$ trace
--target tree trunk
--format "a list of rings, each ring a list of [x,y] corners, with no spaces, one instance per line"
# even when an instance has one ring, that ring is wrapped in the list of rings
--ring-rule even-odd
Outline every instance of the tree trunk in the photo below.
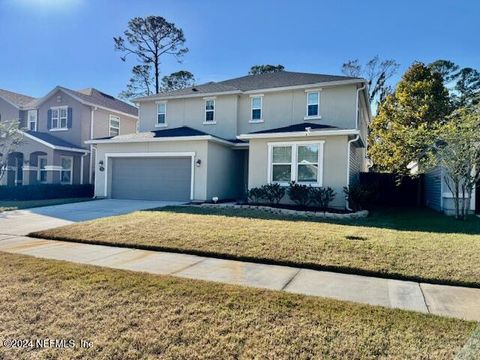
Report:
[[[159,60],[157,59],[154,64],[155,72],[155,88],[156,92],[154,93],[158,94],[159,92]]]

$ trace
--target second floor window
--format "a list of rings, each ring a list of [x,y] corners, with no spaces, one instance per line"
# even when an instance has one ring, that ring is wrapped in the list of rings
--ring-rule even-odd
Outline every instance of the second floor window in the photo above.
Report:
[[[257,122],[255,121],[261,122],[262,120],[262,103],[263,101],[261,96],[255,96],[251,98],[251,121],[253,122]]]
[[[307,117],[318,117],[319,115],[319,92],[317,91],[315,92],[308,92],[307,95]]]
[[[215,122],[215,100],[211,99],[205,101],[205,122],[207,123],[211,123]]]
[[[157,125],[166,125],[166,103],[160,103],[158,104],[157,105]]]
[[[67,127],[67,120],[68,116],[67,107],[63,107],[61,108],[55,108],[51,109],[52,113],[51,124],[52,124],[51,128],[54,129],[66,129]]]
[[[110,115],[109,126],[109,136],[118,136],[120,133],[120,119],[118,116]]]
[[[35,110],[29,110],[28,113],[28,130],[33,131],[37,131],[37,111]]]

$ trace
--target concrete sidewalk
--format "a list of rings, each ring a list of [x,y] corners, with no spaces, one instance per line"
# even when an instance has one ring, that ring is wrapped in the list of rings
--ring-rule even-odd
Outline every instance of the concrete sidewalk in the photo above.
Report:
[[[324,297],[361,303],[454,317],[480,321],[480,289],[435,285],[429,284],[310,270],[290,267],[260,264],[173,253],[150,251],[86,244],[37,239],[11,235],[0,235],[0,251],[17,254],[29,255],[41,258],[62,260],[111,268],[158,274],[165,274],[188,278],[204,280],[276,290],[281,290],[294,293]]]

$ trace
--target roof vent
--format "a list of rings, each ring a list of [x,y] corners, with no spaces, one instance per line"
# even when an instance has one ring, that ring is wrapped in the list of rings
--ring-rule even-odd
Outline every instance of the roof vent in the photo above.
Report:
[[[193,93],[194,92],[198,92],[198,89],[196,88],[192,88]]]

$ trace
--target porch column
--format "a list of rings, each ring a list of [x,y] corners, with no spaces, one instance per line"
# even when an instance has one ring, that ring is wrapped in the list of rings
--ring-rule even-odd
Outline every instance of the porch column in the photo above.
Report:
[[[38,167],[35,166],[25,165],[23,167],[23,185],[28,185],[33,184],[37,181],[35,181],[37,175]]]

